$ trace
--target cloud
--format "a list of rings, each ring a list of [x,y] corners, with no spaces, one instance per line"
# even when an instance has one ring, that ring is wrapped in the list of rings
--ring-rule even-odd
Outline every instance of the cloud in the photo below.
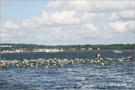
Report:
[[[85,12],[108,12],[125,10],[134,9],[134,1],[94,1],[85,0],[81,1],[50,1],[46,7],[47,11],[49,9],[53,9],[68,10],[80,11]]]
[[[123,23],[120,21],[112,23],[110,23],[108,25],[109,29],[111,29],[113,31],[122,33],[123,32],[127,29],[126,28],[127,23]]]
[[[135,21],[127,21],[126,24],[127,22],[126,28],[127,26],[127,31],[131,32],[132,33],[133,33],[135,29],[135,24],[134,26],[135,22]]]
[[[38,28],[40,20],[40,18],[38,17],[30,17],[30,19],[27,19],[22,22],[21,25],[23,28],[33,29],[34,28]]]
[[[53,25],[57,25],[62,24],[60,25],[65,24],[77,24],[81,21],[78,20],[80,19],[75,17],[75,15],[78,13],[74,11],[64,11],[60,13],[61,12],[55,12],[51,13],[43,11],[42,13],[42,17],[30,17],[30,19],[27,19],[22,22],[21,26],[24,28],[39,28],[39,27],[44,25],[48,26]]]
[[[24,32],[19,30],[17,31],[18,30],[10,31],[12,30],[1,29],[1,42],[8,43],[24,43],[22,42],[28,43],[27,35],[28,34]]]
[[[98,28],[91,24],[85,24],[84,26],[83,24],[81,28],[80,26],[80,29],[76,31],[79,35],[80,36],[81,35],[83,37],[93,37],[94,38],[95,36],[96,38],[99,32]]]
[[[42,27],[38,29],[40,30],[39,31],[44,33],[48,32],[46,33],[52,33],[53,34],[54,33],[55,34],[60,32],[62,28],[63,27]]]
[[[79,19],[74,16],[78,13],[74,11],[64,11],[60,13],[58,12],[53,13],[50,17],[50,19],[54,22],[52,23],[63,24],[76,24],[80,23]]]
[[[25,38],[27,34],[25,32],[19,24],[14,24],[13,21],[8,21],[4,24],[1,24],[1,37],[3,42],[4,40],[7,41],[9,40],[10,42],[10,39],[16,39],[21,38]]]
[[[24,28],[38,28],[42,26],[51,26],[66,25],[72,25],[70,24],[74,25],[78,24],[91,23],[93,19],[94,21],[94,19],[98,20],[100,19],[107,14],[103,13],[92,13],[84,12],[82,13],[71,10],[72,11],[67,11],[57,12],[59,11],[52,12],[48,12],[44,10],[42,12],[42,17],[34,17],[34,16],[29,19],[24,20],[21,25]]]
[[[20,29],[20,25],[14,24],[13,25],[13,21],[8,21],[3,25],[2,26],[3,28],[8,29]]]
[[[8,39],[13,38],[25,37],[26,35],[27,34],[21,31],[8,31],[8,34],[5,30],[5,33],[1,33],[1,37],[4,38],[10,38]],[[3,30],[2,32],[4,32]]]
[[[43,43],[45,41],[46,43],[59,44],[57,43],[66,44],[68,42],[72,43],[73,42],[74,43],[82,40],[82,37],[78,36],[80,35],[69,33],[62,32],[58,33],[55,33],[57,34],[52,33],[48,36],[39,35],[38,34],[34,40],[39,43]]]
[[[110,39],[117,40],[114,38],[118,37],[122,39],[126,37],[131,35],[131,33],[133,37],[134,25],[134,21],[133,23],[134,17],[134,10],[132,10],[134,6],[134,4],[130,1],[87,1],[89,0],[81,1],[72,1],[68,0],[70,1],[51,1],[46,5],[45,9],[41,12],[42,16],[40,17],[34,16],[30,16],[30,18],[26,19],[22,22],[16,24],[12,21],[8,21],[4,24],[0,24],[2,29],[1,31],[2,41],[7,41],[11,39],[11,41],[19,40],[24,42],[35,43],[48,43],[48,44],[53,42],[55,44],[64,43],[79,43],[88,42],[90,41],[94,43],[98,42],[99,39],[107,38]],[[112,13],[112,15],[108,16],[107,17],[108,13]],[[24,39],[27,38],[26,40]]]
[[[108,23],[108,27],[107,25],[104,25],[104,29],[106,34],[111,34],[109,35],[113,34],[111,35],[115,34],[118,34],[122,36],[127,35],[128,36],[132,34],[134,30],[134,21],[127,21],[125,22],[119,21],[115,22]]]
[[[50,1],[46,6],[47,9],[51,9],[58,8],[62,6],[64,6],[65,1]]]
[[[124,10],[126,11],[114,12],[111,17],[112,18],[107,19],[107,21],[114,21],[123,20],[121,21],[134,20],[135,19],[134,14],[135,16],[134,12],[135,12],[134,10]]]

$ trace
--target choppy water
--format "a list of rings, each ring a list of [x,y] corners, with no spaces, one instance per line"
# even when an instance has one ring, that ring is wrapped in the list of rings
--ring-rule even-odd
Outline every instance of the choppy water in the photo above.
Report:
[[[10,90],[17,89],[127,89],[135,90],[135,60],[133,59],[128,59],[126,58],[130,55],[134,55],[134,51],[127,52],[123,50],[123,53],[115,53],[111,51],[107,50],[109,51],[74,51],[70,52],[50,53],[41,52],[13,53],[5,53],[1,55],[0,68],[0,89],[12,89]],[[98,53],[102,54],[103,58],[104,59],[96,59],[94,58],[97,53],[98,55]],[[45,69],[46,66],[50,67],[48,68],[50,69]],[[82,78],[86,79],[84,80],[86,81],[82,81]],[[63,68],[62,66],[63,63]]]

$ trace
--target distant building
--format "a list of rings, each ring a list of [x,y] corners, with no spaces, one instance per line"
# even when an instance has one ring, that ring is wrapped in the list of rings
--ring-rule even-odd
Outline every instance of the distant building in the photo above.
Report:
[[[9,45],[0,45],[0,47],[13,47],[11,45],[7,46]]]
[[[1,45],[1,47],[6,47],[3,45]]]
[[[90,50],[92,50],[92,48],[87,49]]]
[[[82,51],[86,49],[85,48],[81,48]]]
[[[62,47],[60,51],[64,51]]]
[[[8,47],[12,47],[10,44]]]
[[[8,47],[8,45],[5,45],[5,47]]]
[[[45,49],[38,49],[39,52],[45,52],[47,50]]]
[[[73,51],[77,50],[75,48],[71,48],[72,52]]]

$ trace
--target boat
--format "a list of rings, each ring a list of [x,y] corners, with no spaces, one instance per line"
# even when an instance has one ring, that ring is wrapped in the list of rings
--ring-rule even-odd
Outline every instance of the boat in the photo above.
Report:
[[[45,53],[55,53],[60,52],[62,51],[48,51]]]
[[[60,50],[54,49],[52,50],[46,50],[46,53],[53,53],[62,52]]]
[[[126,58],[130,59],[134,59],[133,58],[132,56],[130,56]]]
[[[4,54],[6,52],[2,51],[1,54]]]
[[[95,58],[101,58],[102,57],[101,54],[96,54]]]
[[[122,53],[122,51],[113,50],[115,51],[112,52],[118,53]]]

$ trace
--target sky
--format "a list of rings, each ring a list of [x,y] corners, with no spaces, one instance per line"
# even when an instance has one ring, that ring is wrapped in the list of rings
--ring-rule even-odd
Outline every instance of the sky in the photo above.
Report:
[[[1,28],[1,36],[0,34],[1,43],[17,43],[15,44],[21,43],[28,44],[49,45],[77,45],[82,44],[80,45],[93,44],[91,45],[100,44],[133,44],[135,41],[134,37],[135,35],[135,1],[133,0],[124,0],[126,1],[118,0],[111,0],[107,1],[105,0],[74,0],[44,0],[46,1],[40,0],[41,1],[35,0],[1,0],[1,20],[0,24]]]

